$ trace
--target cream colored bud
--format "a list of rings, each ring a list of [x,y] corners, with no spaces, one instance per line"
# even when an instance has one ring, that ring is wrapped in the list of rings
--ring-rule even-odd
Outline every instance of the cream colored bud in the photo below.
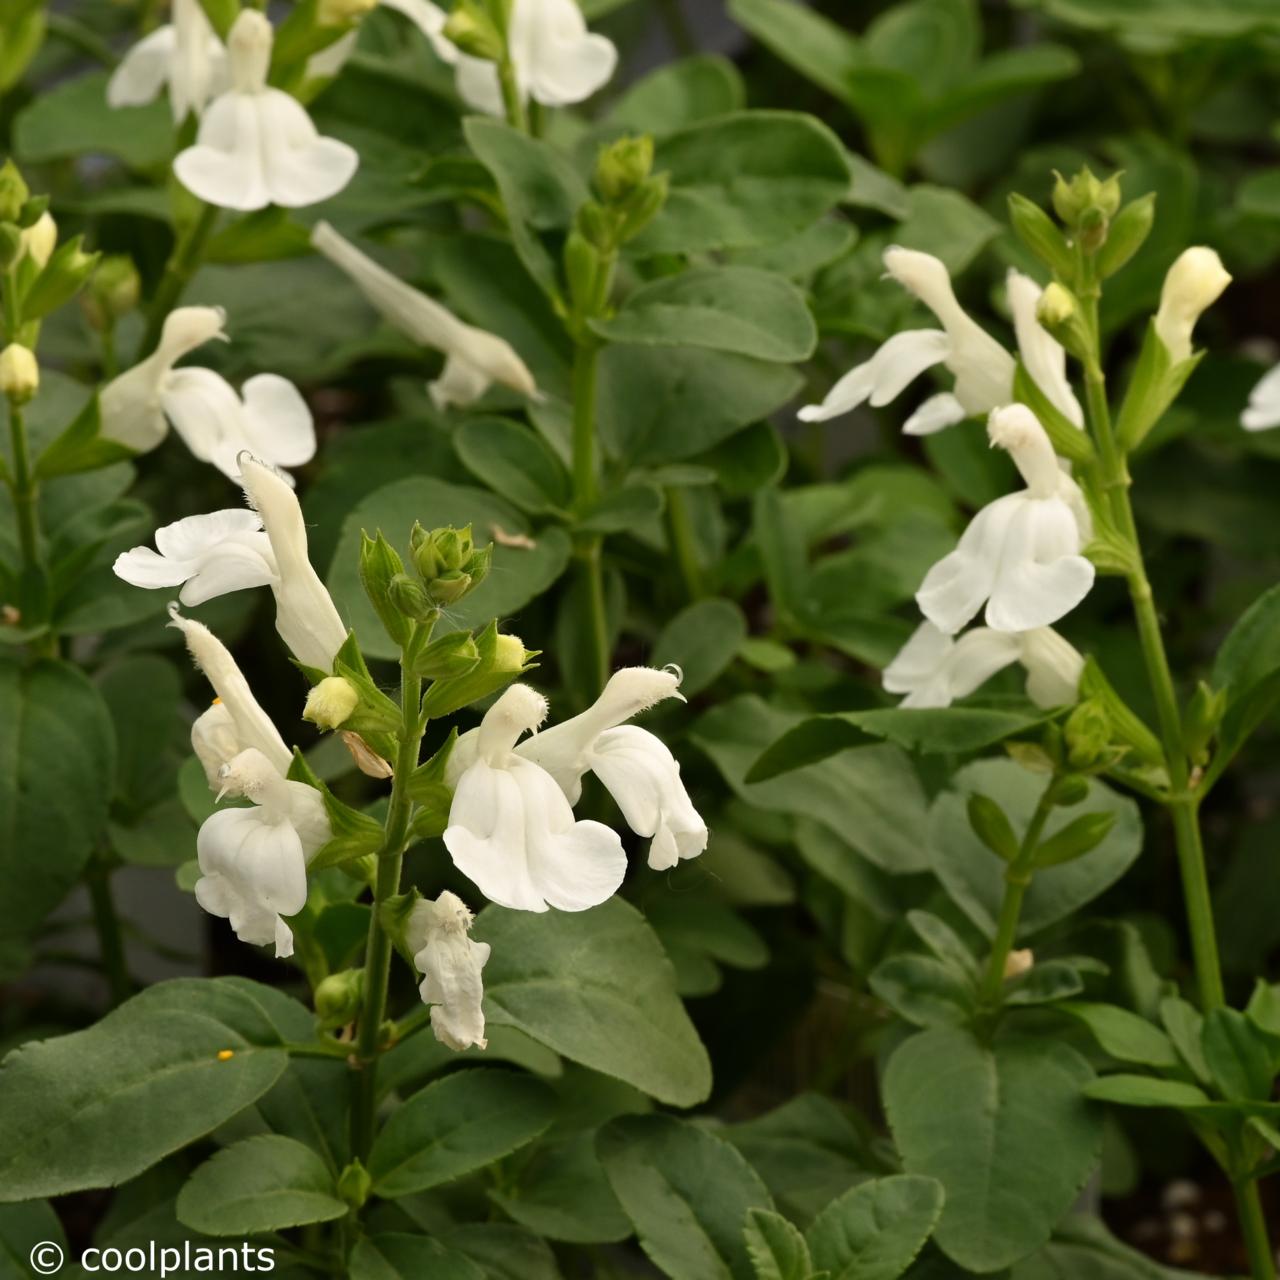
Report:
[[[1215,251],[1202,245],[1185,250],[1171,266],[1164,280],[1159,308],[1155,320],[1156,331],[1174,363],[1181,363],[1192,355],[1192,331],[1201,314],[1220,296],[1232,279]]]
[[[42,269],[48,262],[56,248],[58,233],[56,222],[47,211],[31,226],[20,233],[20,242],[23,252],[34,261],[36,265]]]
[[[509,634],[499,634],[496,639],[496,644],[492,671],[518,673],[524,670],[528,655],[522,641],[517,636]]]
[[[330,676],[322,680],[312,688],[308,695],[302,717],[324,730],[336,729],[350,718],[359,703],[359,695],[354,685],[341,676]]]
[[[1004,976],[1006,980],[1018,977],[1027,972],[1034,966],[1034,955],[1031,949],[1011,950],[1006,958],[1004,968]]]
[[[17,343],[10,343],[0,354],[0,390],[12,403],[23,404],[33,398],[39,388],[39,367],[34,353],[27,347]]]
[[[1051,330],[1070,321],[1076,311],[1076,302],[1071,293],[1056,281],[1046,286],[1037,305],[1036,314],[1037,320],[1046,328]]]

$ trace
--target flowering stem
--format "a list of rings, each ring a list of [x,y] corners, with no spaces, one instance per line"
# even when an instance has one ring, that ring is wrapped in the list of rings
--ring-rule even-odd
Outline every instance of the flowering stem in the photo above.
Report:
[[[381,906],[399,891],[403,858],[413,806],[408,791],[410,775],[417,766],[424,727],[421,715],[421,678],[411,675],[408,664],[402,661],[401,680],[402,723],[383,840],[378,856],[364,968],[364,992],[356,1039],[356,1057],[360,1065],[352,1114],[352,1147],[354,1156],[366,1164],[374,1139],[377,1099],[376,1072],[389,983],[392,940],[381,919]]]
[[[498,72],[503,101],[508,121],[512,127],[524,133],[529,133],[529,123],[525,104],[520,92],[513,63],[509,56],[505,56],[498,64]]]
[[[598,377],[598,345],[591,335],[583,335],[577,342],[572,381],[573,403],[572,464],[575,512],[581,517],[594,505],[598,497],[596,450],[596,404]],[[581,563],[587,612],[587,630],[591,645],[591,673],[594,690],[602,689],[609,677],[610,651],[603,579],[602,538],[597,533],[580,537],[576,553]]]
[[[1008,865],[1005,872],[1005,888],[988,965],[979,990],[979,1004],[992,1009],[998,1005],[1005,980],[1006,965],[1015,940],[1024,898],[1032,878],[1034,856],[1053,806],[1056,778],[1045,788],[1033,813],[1016,856]]]
[[[1257,1179],[1249,1177],[1233,1183],[1242,1235],[1250,1264],[1250,1269],[1253,1280],[1274,1280],[1277,1275],[1275,1257],[1271,1249],[1266,1219],[1263,1209]]]
[[[24,416],[19,404],[9,400],[9,416],[12,468],[11,488],[13,493],[20,548],[24,567],[32,570],[38,565],[39,551],[38,519],[36,506],[37,486],[31,467],[29,445]]]
[[[160,284],[148,310],[147,324],[143,339],[136,353],[135,362],[148,356],[158,345],[166,318],[176,305],[199,264],[207,242],[217,221],[220,211],[217,206],[204,204],[199,215],[178,238],[166,264]]]

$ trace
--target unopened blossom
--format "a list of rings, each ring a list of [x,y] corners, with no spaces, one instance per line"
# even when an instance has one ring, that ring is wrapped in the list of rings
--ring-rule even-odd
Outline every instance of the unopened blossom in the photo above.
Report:
[[[101,435],[138,452],[150,451],[161,443],[168,431],[167,415],[176,361],[214,338],[224,340],[225,312],[219,307],[182,307],[171,312],[165,320],[159,344],[152,354],[107,384],[99,395]]]
[[[1048,710],[1075,702],[1085,660],[1071,644],[1048,626],[1020,633],[998,632],[986,627],[973,628],[956,638],[946,635],[927,620],[920,625],[882,674],[882,683],[887,692],[905,695],[900,705],[909,708],[942,708],[972,693],[998,671],[1020,661],[1027,671],[1026,690],[1030,700]]]
[[[568,911],[584,910],[604,902],[619,888],[628,862],[617,833],[601,823],[575,820],[569,802],[551,774],[514,750],[520,736],[538,727],[547,714],[546,700],[529,687],[517,683],[508,688],[485,714],[468,753],[451,755],[448,781],[456,785],[443,841],[458,869],[470,878],[490,901],[515,909],[541,912],[550,907]]]
[[[294,488],[276,471],[246,454],[240,460],[241,478],[249,499],[259,515],[274,555],[277,573],[269,582],[277,605],[276,629],[296,659],[304,664],[328,672],[348,633],[328,592],[309,560],[305,522]]]
[[[992,444],[1008,451],[1027,485],[1022,491],[1002,497],[976,513],[955,549],[930,569],[915,597],[923,614],[948,636],[957,633],[984,607],[986,624],[997,631],[1020,632],[1050,625],[1079,604],[1094,583],[1094,565],[1080,553],[1092,536],[1091,523],[1081,490],[1062,469],[1042,425],[1025,405],[1013,405],[993,411],[987,429]]]
[[[277,957],[287,957],[293,953],[293,934],[283,917],[294,915],[304,907],[307,895],[306,862],[332,836],[320,793],[306,784],[287,780],[263,753],[250,747],[220,768],[221,794],[241,795],[252,801],[251,807],[219,809],[202,824],[197,837],[197,856],[202,876],[195,884],[195,895],[203,910],[229,920],[239,940],[259,945],[274,942]]]
[[[36,395],[39,387],[39,366],[35,354],[28,346],[12,341],[0,353],[0,394],[16,404],[26,403]]]
[[[199,115],[211,97],[224,91],[228,81],[227,54],[198,0],[172,0],[172,22],[157,28],[126,52],[107,84],[107,103],[114,108],[149,104],[167,85],[174,122],[180,124],[191,111]]]
[[[1006,955],[1003,974],[1006,981],[1021,976],[1030,971],[1034,964],[1034,952],[1030,949],[1016,949],[1011,951]]]
[[[312,244],[355,284],[368,301],[388,322],[418,344],[440,351],[447,358],[440,377],[428,385],[432,400],[440,411],[452,404],[468,405],[481,397],[494,381],[532,398],[539,394],[532,374],[509,343],[498,336],[465,323],[439,303],[400,280],[354,246],[325,222],[318,222],[312,232]]]
[[[1250,394],[1248,405],[1241,417],[1241,425],[1248,431],[1261,431],[1280,426],[1280,365],[1276,365],[1257,383]]]
[[[454,894],[444,890],[436,900],[417,901],[407,922],[406,939],[418,971],[424,975],[419,989],[423,1002],[432,1006],[430,1024],[438,1041],[459,1052],[473,1046],[486,1049],[482,970],[490,955],[490,944],[473,942],[468,935],[474,918],[467,906]]]
[[[866,402],[875,408],[888,404],[926,369],[942,363],[954,377],[953,391],[931,395],[907,420],[903,432],[913,435],[929,435],[971,416],[984,414],[1013,400],[1014,357],[967,314],[956,299],[946,264],[929,254],[892,245],[883,255],[887,272],[934,312],[943,329],[909,330],[892,336],[868,359],[838,380],[822,403],[801,408],[798,416],[804,421],[822,421],[847,413]],[[1022,357],[1030,375],[1054,405],[1078,426],[1084,418],[1065,375],[1065,353],[1053,337],[1037,322],[1035,311],[1041,290],[1028,278],[1012,270],[1009,275],[1009,298]]]
[[[1159,307],[1154,321],[1156,333],[1165,347],[1172,362],[1176,364],[1190,358],[1192,351],[1192,332],[1199,317],[1223,292],[1232,279],[1215,251],[1202,245],[1185,249],[1168,270],[1163,284]]]
[[[179,600],[189,607],[233,591],[270,584],[278,577],[275,555],[257,512],[234,508],[184,518],[155,531],[156,550],[139,546],[118,555],[113,567],[117,576],[134,586],[150,589],[180,587]]]
[[[229,34],[230,87],[210,104],[201,121],[195,144],[176,156],[172,170],[180,182],[197,197],[217,207],[247,211],[274,205],[293,208],[314,204],[334,196],[346,186],[358,168],[358,153],[344,142],[319,136],[305,108],[288,94],[266,84],[274,36],[269,20],[255,9],[243,9]]]
[[[325,730],[336,729],[350,718],[359,704],[359,693],[351,682],[340,676],[329,676],[317,683],[308,694],[302,718]]]
[[[664,699],[680,696],[678,669],[626,668],[615,672],[592,707],[575,717],[531,737],[517,747],[517,753],[547,769],[572,805],[579,799],[584,773],[593,771],[615,799],[631,829],[640,836],[652,838],[648,856],[649,867],[663,870],[702,853],[708,844],[708,828],[695,809],[681,780],[679,764],[663,741],[646,729],[622,723]]]
[[[292,761],[292,754],[274,724],[255,698],[247,680],[224,644],[203,623],[181,616],[175,605],[170,605],[171,625],[181,631],[194,663],[205,675],[217,696],[215,703],[197,718],[192,731],[192,745],[204,768],[211,787],[221,789],[220,771],[245,749],[254,748],[263,755],[282,777],[286,774]]]
[[[30,258],[41,270],[48,262],[57,247],[58,229],[55,220],[47,210],[30,226],[21,231],[19,237],[20,255]]]

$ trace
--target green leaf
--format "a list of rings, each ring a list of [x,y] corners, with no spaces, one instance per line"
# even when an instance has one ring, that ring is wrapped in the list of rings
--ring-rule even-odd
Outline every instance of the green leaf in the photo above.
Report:
[[[843,27],[793,0],[730,0],[729,15],[783,61],[845,103],[852,105],[849,88],[864,61],[858,40]]]
[[[1086,1096],[1094,1100],[1128,1106],[1171,1108],[1195,1107],[1207,1104],[1210,1100],[1203,1090],[1194,1085],[1180,1081],[1140,1075],[1120,1073],[1106,1076],[1086,1085],[1083,1091]]]
[[[449,484],[429,476],[413,476],[386,486],[363,499],[347,516],[328,576],[328,585],[343,616],[355,627],[364,654],[370,658],[397,658],[358,580],[360,531],[380,529],[408,562],[408,534],[418,517],[435,525],[473,526],[477,540],[493,537],[497,528],[508,534],[529,534],[529,527],[521,515],[500,498],[477,488]],[[481,627],[492,618],[509,618],[554,582],[566,568],[570,552],[568,535],[556,527],[538,531],[532,548],[495,545],[492,569],[483,584],[450,609],[437,628],[437,633]]]
[[[740,608],[731,601],[718,598],[707,598],[688,605],[667,622],[654,643],[650,659],[651,665],[659,667],[674,663],[682,669],[681,693],[688,698],[708,687],[731,663],[747,631],[747,624]]]
[[[443,1233],[442,1241],[448,1248],[470,1259],[482,1268],[487,1280],[564,1280],[554,1254],[545,1241],[521,1227],[501,1222],[471,1222]]]
[[[1007,814],[1020,841],[1045,785],[1045,779],[1006,759],[971,763],[953,776],[948,788],[934,802],[930,812],[928,846],[934,869],[953,900],[986,935],[992,935],[1004,890],[1005,863],[989,850],[971,829],[965,816],[969,797],[977,792],[993,798]],[[1084,812],[1106,811],[1115,815],[1115,825],[1092,851],[1070,862],[1038,871],[1026,893],[1018,934],[1023,939],[1068,916],[1109,887],[1131,865],[1141,849],[1142,828],[1136,804],[1091,779],[1087,796],[1077,805],[1054,808],[1045,829],[1050,838]]]
[[[907,1172],[938,1179],[945,1190],[945,1208],[933,1239],[956,1264],[981,1272],[1000,1270],[1042,1246],[1087,1179],[1101,1150],[1101,1113],[1086,1104],[1081,1090],[1093,1077],[1086,1061],[1068,1045],[1043,1038],[1000,1036],[988,1046],[960,1028],[940,1028],[918,1034],[899,1046],[887,1064],[883,1086],[887,1117]]]
[[[1007,863],[1013,862],[1020,852],[1021,843],[1002,808],[988,796],[976,792],[970,795],[967,806],[967,814],[970,827],[986,847]]]
[[[1078,994],[1084,989],[1084,982],[1077,965],[1065,960],[1050,960],[1035,963],[1032,969],[1005,983],[1003,1000],[1006,1005],[1024,1006],[1055,1003]]]
[[[114,787],[115,735],[110,713],[98,690],[75,665],[44,658],[26,667],[10,660],[0,660],[0,766],[0,894],[12,933],[33,931],[76,882],[106,824],[108,804]]]
[[[704,1050],[675,992],[673,971],[654,934],[637,910],[617,897],[585,912],[534,914],[489,905],[476,919],[473,939],[491,944],[492,954],[485,970],[485,1011],[490,1023],[515,1027],[572,1060],[626,1082],[672,1106],[691,1106],[705,1099],[710,1089],[710,1066]]]
[[[615,1119],[599,1133],[598,1152],[616,1196],[636,1230],[642,1249],[657,1267],[675,1280],[752,1280],[754,1272],[742,1234],[749,1210],[773,1208],[771,1196],[757,1175],[732,1145],[703,1129],[670,1116],[646,1116]]]
[[[542,438],[528,427],[509,419],[480,417],[469,419],[453,434],[454,447],[466,467],[487,486],[523,510],[538,514],[555,513],[567,508],[572,499],[570,479],[563,465]]]
[[[318,1154],[298,1140],[278,1134],[264,1134],[237,1142],[219,1152],[196,1169],[179,1194],[176,1207],[179,1221],[194,1230],[213,1236],[245,1236],[344,1217],[350,1207],[338,1197],[334,1177]]]
[[[944,1196],[941,1184],[932,1178],[907,1175],[872,1180],[853,1188],[827,1206],[805,1233],[815,1269],[828,1272],[832,1280],[895,1280],[905,1272],[934,1229],[942,1213]]]
[[[660,516],[663,504],[663,494],[650,483],[627,483],[622,487],[606,493],[576,521],[577,530],[604,533],[630,532]]]
[[[1243,1012],[1229,1008],[1216,1008],[1206,1014],[1201,1036],[1205,1059],[1215,1083],[1227,1099],[1233,1101],[1265,1101],[1270,1099],[1274,1074],[1271,1045],[1263,1033],[1256,1029]]]
[[[350,1256],[348,1280],[421,1280],[429,1276],[431,1280],[488,1280],[486,1271],[466,1255],[448,1248],[439,1241],[420,1235],[388,1233],[362,1238]]]
[[[31,1269],[34,1249],[40,1244],[53,1244],[66,1253],[67,1242],[61,1222],[50,1204],[44,1200],[35,1200],[24,1203],[0,1206],[0,1280],[24,1280],[33,1273]]]
[[[934,954],[940,960],[961,974],[976,975],[979,969],[978,963],[970,949],[950,925],[933,913],[918,909],[908,911],[906,917],[909,926]]]
[[[868,979],[872,992],[895,1012],[917,1026],[925,1027],[966,1024],[972,1017],[975,1009],[973,986],[962,973],[934,958],[916,954],[904,954],[890,957],[877,966]]]
[[[634,291],[612,317],[592,322],[592,330],[609,341],[662,346],[695,346],[736,353],[768,361],[794,363],[809,358],[817,342],[817,330],[802,293],[784,277],[750,266],[697,267],[647,284]]]
[[[1211,1084],[1211,1074],[1202,1048],[1203,1015],[1192,1005],[1181,997],[1171,996],[1160,1001],[1159,1008],[1160,1018],[1182,1061],[1203,1084]]]
[[[661,214],[629,247],[636,253],[695,253],[773,243],[806,227],[839,202],[849,187],[850,177],[845,151],[831,130],[812,117],[792,112],[755,110],[731,113],[694,124],[658,140],[653,170],[670,173],[670,193]]]
[[[134,451],[101,436],[98,399],[94,395],[64,431],[42,450],[36,461],[35,470],[38,477],[45,479],[80,472],[96,470],[135,457]]]
[[[395,1110],[375,1140],[368,1165],[375,1193],[384,1197],[398,1197],[446,1183],[494,1162],[527,1144],[546,1129],[554,1115],[554,1096],[546,1085],[532,1077],[500,1069],[485,1069],[460,1071],[433,1082]]]
[[[796,717],[748,694],[729,701],[704,715],[694,727],[693,740],[708,754],[737,795],[755,807],[816,820],[842,836],[875,866],[896,874],[925,870],[929,856],[924,826],[925,795],[909,760],[895,747],[882,744],[857,748],[762,783],[747,783],[746,774],[765,746],[796,724]]]
[[[808,1246],[799,1229],[779,1214],[768,1209],[754,1208],[748,1212],[744,1235],[744,1242],[757,1280],[810,1280],[813,1270]]]
[[[609,111],[606,120],[609,127],[659,136],[699,121],[740,110],[745,104],[745,88],[737,68],[728,59],[715,55],[697,55],[659,67],[632,84]]]
[[[25,1045],[8,1056],[0,1070],[0,1202],[119,1184],[222,1124],[266,1093],[285,1071],[289,1060],[261,1006],[233,978],[162,982],[131,999],[88,1030]]]
[[[1090,1031],[1101,1048],[1111,1056],[1122,1062],[1132,1062],[1160,1069],[1172,1069],[1180,1064],[1172,1041],[1159,1029],[1145,1019],[1119,1006],[1082,1001],[1060,1004],[1057,1010],[1082,1022]]]
[[[155,654],[132,655],[110,666],[98,676],[97,686],[112,716],[116,743],[115,793],[131,807],[140,809],[173,797],[178,761],[177,753],[168,750],[183,722],[180,712],[181,683],[173,663]]]

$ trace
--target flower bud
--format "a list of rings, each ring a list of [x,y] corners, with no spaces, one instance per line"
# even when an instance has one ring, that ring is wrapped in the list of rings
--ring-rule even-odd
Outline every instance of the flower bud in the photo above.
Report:
[[[19,233],[22,252],[43,270],[56,249],[58,233],[56,222],[48,212],[44,212],[33,224]]]
[[[1008,202],[1010,220],[1020,239],[1056,276],[1068,279],[1072,277],[1075,267],[1071,251],[1062,233],[1049,216],[1038,205],[1019,194],[1012,193]]]
[[[622,218],[617,234],[620,242],[628,241],[638,235],[659,214],[666,202],[669,186],[669,176],[665,172],[648,179],[634,190],[617,208]]]
[[[1154,222],[1156,198],[1155,193],[1148,193],[1125,205],[1111,222],[1107,238],[1097,257],[1097,269],[1100,278],[1105,279],[1119,271],[1137,252],[1146,240]]]
[[[34,353],[27,347],[17,343],[10,343],[0,354],[0,392],[14,404],[24,404],[35,396],[39,386],[39,367]]]
[[[1006,980],[1018,977],[1029,971],[1034,966],[1034,952],[1030,949],[1018,949],[1009,951],[1005,960],[1003,975]]]
[[[1106,753],[1112,738],[1111,723],[1105,709],[1100,702],[1090,699],[1080,703],[1068,717],[1064,728],[1068,762],[1073,769],[1084,770],[1094,766]]]
[[[478,550],[474,547],[470,525],[460,530],[448,525],[428,532],[416,526],[411,538],[412,556],[422,580],[428,598],[434,606],[445,606],[456,602],[481,582],[489,570],[492,552],[490,545]]]
[[[349,27],[377,6],[377,0],[319,0],[316,10],[316,23],[323,27]]]
[[[605,202],[612,204],[621,201],[647,179],[651,173],[654,155],[653,138],[648,135],[624,136],[599,150],[594,177],[595,189]]]
[[[340,676],[329,676],[322,680],[311,689],[308,695],[302,717],[323,730],[336,729],[350,718],[360,701],[359,693],[351,682]]]
[[[392,606],[404,618],[419,621],[425,621],[437,615],[439,610],[420,583],[405,573],[399,573],[393,576],[388,586],[387,596]]]
[[[616,220],[602,205],[595,201],[587,201],[578,210],[575,220],[576,228],[587,242],[601,252],[610,253],[616,248]]]
[[[1070,353],[1078,359],[1085,359],[1091,350],[1091,338],[1080,307],[1074,295],[1064,286],[1053,281],[1043,290],[1036,309],[1036,318],[1040,325]]]
[[[434,639],[415,656],[412,664],[414,674],[425,679],[445,679],[464,675],[473,669],[480,660],[480,652],[472,635],[465,631],[457,631]]]
[[[1057,807],[1071,807],[1084,801],[1088,795],[1088,779],[1078,774],[1068,774],[1059,777],[1053,785],[1052,802]]]
[[[1052,197],[1054,208],[1062,222],[1075,233],[1086,252],[1095,252],[1106,240],[1110,221],[1119,208],[1121,197],[1118,173],[1100,182],[1086,166],[1069,180],[1055,172],[1056,181]]]
[[[480,59],[497,62],[504,58],[505,48],[503,39],[492,19],[482,6],[473,0],[459,0],[451,12],[442,32],[443,36],[461,52]]]
[[[1154,323],[1157,334],[1174,364],[1189,359],[1192,353],[1191,334],[1197,319],[1222,293],[1233,278],[1225,270],[1217,253],[1209,247],[1197,246],[1185,250],[1171,266],[1164,280],[1159,308]]]
[[[360,969],[349,969],[326,977],[315,988],[314,1001],[317,1017],[323,1030],[345,1026],[357,1018],[362,1001],[364,972]]]
[[[76,295],[94,270],[99,258],[97,253],[87,254],[81,250],[82,237],[78,236],[58,247],[22,300],[22,313],[24,321],[40,319],[64,304]]]
[[[21,230],[16,223],[8,222],[0,222],[0,270],[5,270],[17,263],[24,251]]]
[[[588,314],[595,305],[595,297],[601,262],[599,250],[576,228],[571,230],[566,238],[563,253],[564,270],[570,297],[577,313]]]
[[[1202,679],[1198,684],[1184,712],[1182,730],[1183,744],[1189,758],[1198,766],[1206,763],[1208,756],[1208,746],[1216,734],[1227,707],[1227,694],[1225,689],[1215,690]]]
[[[472,668],[460,676],[437,679],[424,696],[422,708],[427,717],[436,718],[456,711],[498,691],[527,669],[536,652],[527,650],[517,636],[497,634],[496,623],[491,622],[474,641],[480,658]]]
[[[967,808],[969,822],[972,829],[986,847],[1006,862],[1012,862],[1019,852],[1019,840],[1002,808],[991,798],[980,793],[975,793],[969,797]]]
[[[366,594],[389,636],[401,648],[408,642],[411,628],[403,612],[391,598],[390,587],[392,580],[403,573],[404,567],[401,557],[379,530],[374,538],[363,532],[359,560],[359,575]]]
[[[1034,861],[1037,868],[1057,866],[1074,860],[1090,852],[1105,839],[1114,825],[1116,814],[1110,811],[1100,811],[1080,816],[1040,843],[1036,851]]]
[[[8,159],[0,170],[0,221],[9,222],[18,222],[24,205],[30,196],[30,192],[17,167],[12,160]]]
[[[372,1186],[372,1179],[362,1163],[358,1159],[353,1161],[344,1168],[337,1182],[338,1197],[357,1210],[367,1202]]]
[[[89,322],[95,329],[103,330],[136,307],[140,296],[140,278],[132,259],[126,255],[110,255],[101,259],[81,299],[81,304]]]

